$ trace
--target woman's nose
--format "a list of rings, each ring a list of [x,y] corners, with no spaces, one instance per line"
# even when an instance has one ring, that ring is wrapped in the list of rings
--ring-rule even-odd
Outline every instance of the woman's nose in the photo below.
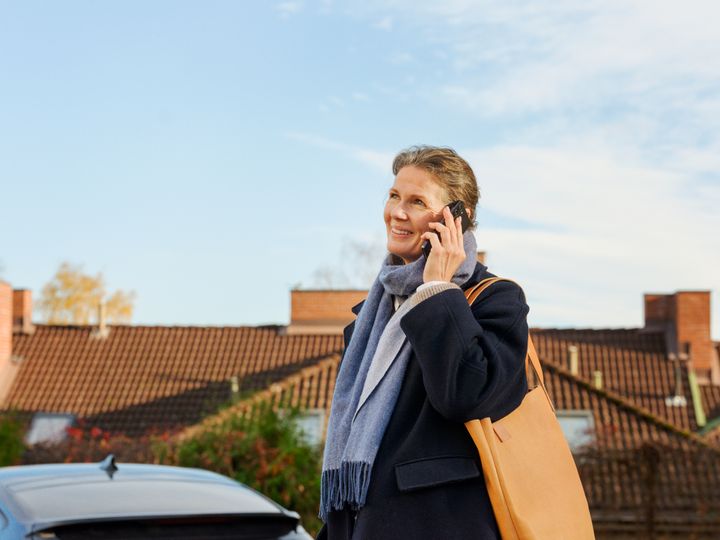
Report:
[[[404,220],[408,217],[407,213],[404,209],[402,204],[397,204],[392,208],[391,213],[392,217],[396,218],[397,219]]]

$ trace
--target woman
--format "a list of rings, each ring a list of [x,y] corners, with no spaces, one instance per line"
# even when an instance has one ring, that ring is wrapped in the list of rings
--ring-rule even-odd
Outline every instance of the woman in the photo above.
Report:
[[[346,345],[334,392],[323,463],[320,516],[326,523],[317,538],[330,540],[475,539],[500,538],[484,482],[478,453],[463,423],[474,418],[505,416],[519,405],[528,389],[524,366],[528,337],[527,307],[522,290],[512,282],[498,282],[487,289],[470,307],[462,291],[493,275],[476,260],[476,244],[472,230],[462,233],[460,218],[453,220],[447,204],[461,199],[472,219],[479,197],[475,177],[467,162],[450,149],[424,146],[411,148],[398,154],[393,162],[394,184],[390,189],[384,213],[389,254],[365,301],[354,309],[359,317],[345,330]],[[421,246],[426,239],[433,247],[426,258]]]

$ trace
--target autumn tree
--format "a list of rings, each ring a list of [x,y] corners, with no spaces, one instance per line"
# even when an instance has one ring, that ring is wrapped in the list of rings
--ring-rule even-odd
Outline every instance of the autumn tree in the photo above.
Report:
[[[130,322],[132,316],[135,293],[118,290],[111,294],[107,292],[101,272],[94,276],[85,274],[80,266],[64,262],[60,266],[52,280],[43,287],[39,303],[39,307],[47,324],[90,324],[91,320],[97,321],[99,306],[104,302],[107,322],[122,323]]]

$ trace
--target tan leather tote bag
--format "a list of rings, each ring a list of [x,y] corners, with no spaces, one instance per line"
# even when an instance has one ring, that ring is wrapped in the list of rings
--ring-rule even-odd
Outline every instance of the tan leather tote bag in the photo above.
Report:
[[[588,505],[573,457],[556,417],[552,403],[545,387],[541,366],[532,341],[528,335],[528,349],[526,357],[526,374],[529,366],[535,371],[539,384],[528,392],[519,407],[506,416],[493,422],[488,418],[469,420],[465,425],[479,451],[486,485],[503,540],[589,540],[595,538]],[[500,280],[513,281],[502,278],[489,278],[465,292],[470,306],[487,287]]]

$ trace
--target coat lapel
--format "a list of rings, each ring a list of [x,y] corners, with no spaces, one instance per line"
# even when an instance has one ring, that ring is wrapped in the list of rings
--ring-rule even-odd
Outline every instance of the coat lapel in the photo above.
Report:
[[[354,320],[346,326],[343,331],[344,343],[343,350],[347,349],[348,344],[353,333],[355,325],[355,321]],[[351,308],[351,311],[357,316],[365,302],[365,300],[363,300]]]

